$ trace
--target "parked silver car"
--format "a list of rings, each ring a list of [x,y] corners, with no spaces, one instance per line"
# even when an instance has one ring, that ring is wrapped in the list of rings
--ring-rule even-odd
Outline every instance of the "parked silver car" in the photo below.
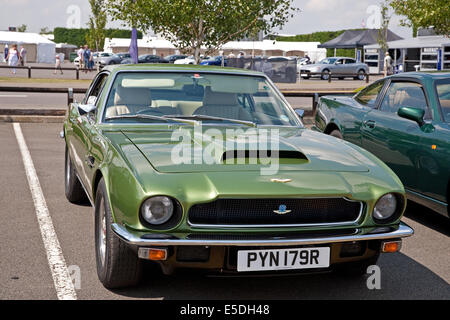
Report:
[[[323,60],[315,64],[311,64],[302,66],[300,70],[300,76],[304,79],[308,79],[311,77],[319,77],[324,80],[328,80],[331,72],[332,77],[336,77],[340,79],[344,79],[346,77],[352,77],[356,80],[364,80],[366,75],[369,71],[368,65],[357,61],[353,58],[343,57],[331,57]]]

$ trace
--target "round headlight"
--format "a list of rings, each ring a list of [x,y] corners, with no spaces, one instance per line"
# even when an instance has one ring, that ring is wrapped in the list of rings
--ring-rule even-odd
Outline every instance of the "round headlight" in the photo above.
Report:
[[[156,225],[160,225],[168,221],[172,217],[174,210],[174,206],[173,202],[170,198],[163,196],[157,196],[148,199],[144,202],[141,208],[141,214],[145,221],[151,224]]]
[[[373,216],[375,220],[381,221],[385,221],[392,217],[396,211],[397,209],[397,199],[395,195],[390,193],[381,197],[377,202],[374,208],[373,212]]]

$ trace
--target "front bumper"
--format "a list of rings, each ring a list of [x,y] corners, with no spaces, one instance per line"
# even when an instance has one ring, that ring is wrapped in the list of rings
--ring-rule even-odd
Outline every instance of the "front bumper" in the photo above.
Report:
[[[282,234],[271,237],[265,237],[260,239],[242,240],[231,240],[205,239],[198,240],[196,239],[184,239],[172,237],[165,239],[163,235],[152,238],[138,235],[124,226],[117,224],[112,224],[112,229],[117,236],[123,241],[129,245],[136,247],[171,246],[239,246],[243,247],[254,246],[275,246],[312,245],[351,242],[357,241],[380,240],[397,239],[411,236],[415,231],[407,225],[401,222],[397,227],[383,227],[375,228],[369,231],[365,230],[364,228],[358,229],[350,235],[328,236],[307,236],[303,237],[299,236],[295,238],[284,238]]]

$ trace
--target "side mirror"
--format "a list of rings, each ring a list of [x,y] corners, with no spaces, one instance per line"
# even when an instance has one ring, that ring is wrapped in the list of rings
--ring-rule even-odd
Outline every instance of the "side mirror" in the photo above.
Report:
[[[295,109],[295,111],[300,118],[301,119],[303,119],[305,111],[306,110],[300,109]]]
[[[425,111],[422,109],[415,108],[409,107],[400,107],[397,113],[399,115],[397,116],[407,119],[417,122],[421,127],[424,123],[424,119]]]
[[[96,108],[96,106],[92,104],[80,104],[78,107],[78,108],[80,115],[84,115],[93,112]]]

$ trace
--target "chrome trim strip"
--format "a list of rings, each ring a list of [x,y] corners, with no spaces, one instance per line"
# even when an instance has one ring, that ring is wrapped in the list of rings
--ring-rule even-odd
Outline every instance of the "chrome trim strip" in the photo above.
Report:
[[[336,243],[356,241],[394,239],[408,237],[414,234],[414,230],[401,221],[397,230],[380,233],[375,233],[361,234],[361,230],[355,235],[309,238],[287,239],[277,239],[277,238],[266,240],[203,240],[181,239],[143,239],[130,232],[122,225],[114,223],[112,227],[113,232],[122,240],[128,244],[134,246],[191,246],[195,245],[202,246],[274,246],[311,245]]]
[[[360,201],[351,200],[347,198],[343,197],[343,199],[349,202],[360,202],[360,210],[358,215],[356,219],[352,221],[341,222],[329,223],[318,223],[296,224],[256,224],[234,225],[206,224],[199,224],[191,223],[189,219],[189,209],[187,213],[187,221],[188,225],[194,228],[267,228],[298,227],[313,227],[336,226],[357,226],[357,223],[361,218],[364,212],[364,202]],[[341,198],[325,197],[323,198],[297,198],[300,199],[341,199]],[[291,199],[296,199],[295,197]]]

